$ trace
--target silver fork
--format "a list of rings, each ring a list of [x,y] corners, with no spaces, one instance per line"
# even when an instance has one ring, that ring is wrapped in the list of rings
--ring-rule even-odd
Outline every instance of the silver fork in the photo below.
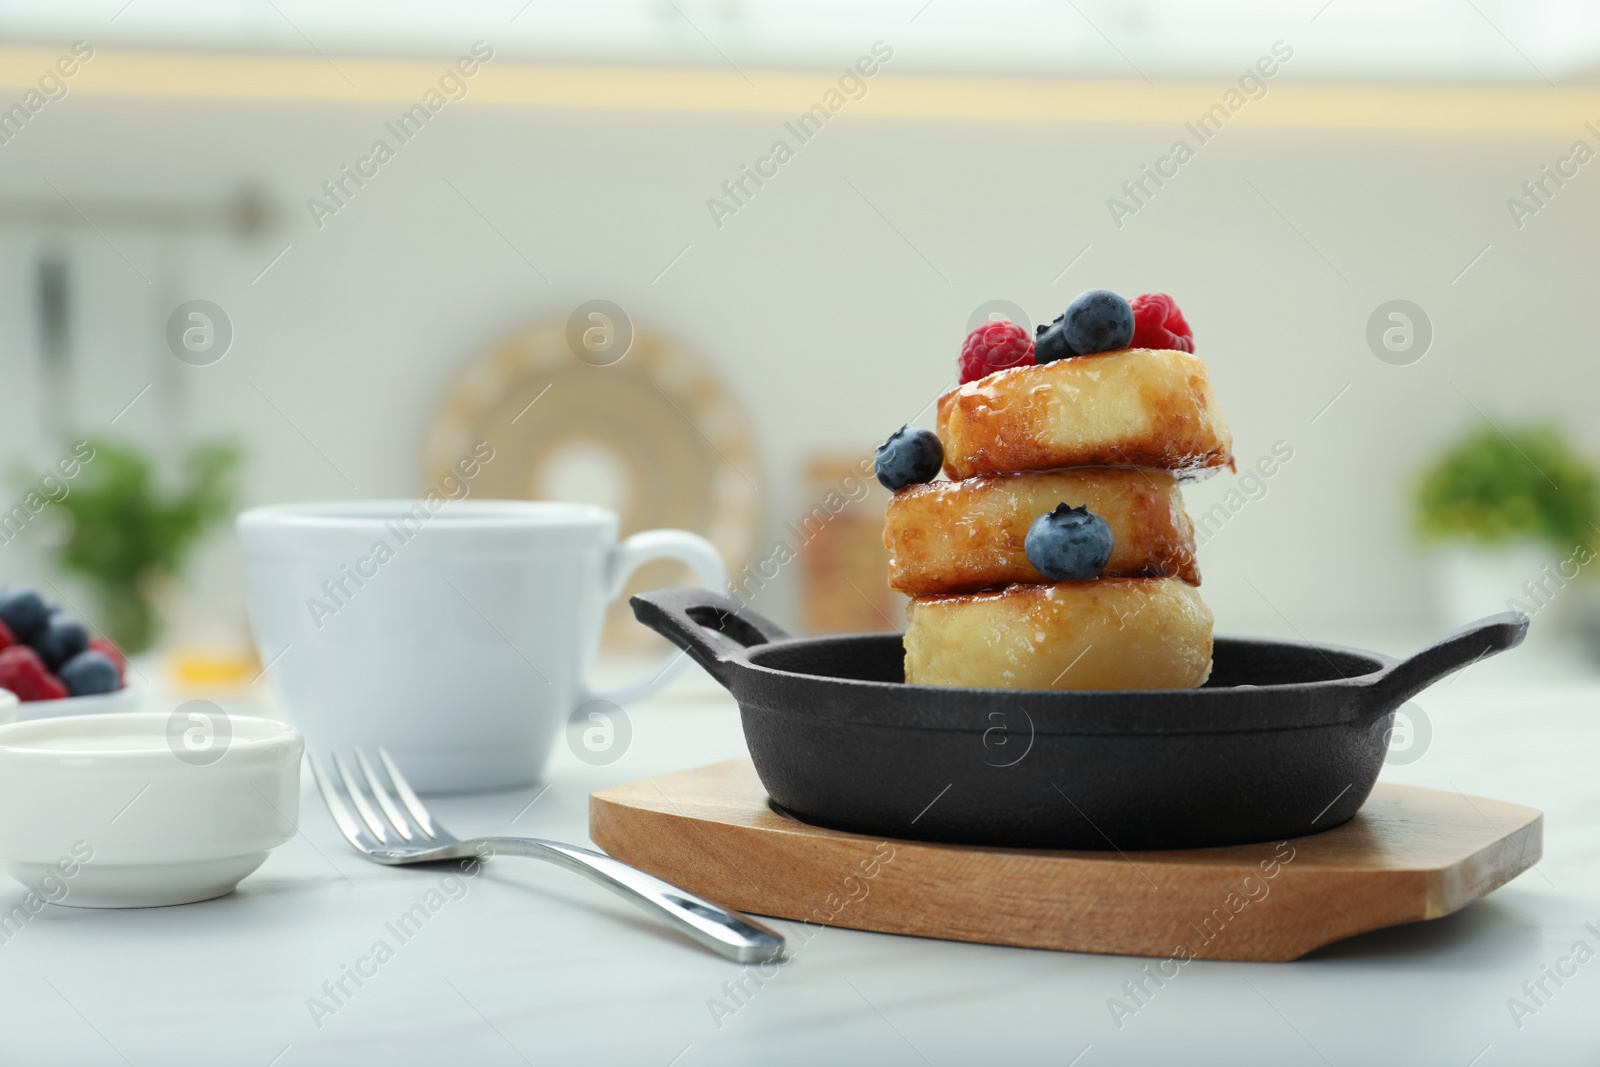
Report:
[[[483,858],[480,846],[488,845],[489,855],[519,855],[549,862],[584,876],[655,915],[721,956],[743,963],[781,960],[786,946],[781,935],[760,924],[598,852],[558,842],[536,838],[482,837],[459,841],[434,819],[381,746],[377,751],[399,803],[364,752],[357,749],[354,754],[372,799],[336,752],[332,762],[357,814],[351,812],[309,750],[306,757],[321,795],[343,836],[370,860],[387,865],[403,865],[466,858]]]

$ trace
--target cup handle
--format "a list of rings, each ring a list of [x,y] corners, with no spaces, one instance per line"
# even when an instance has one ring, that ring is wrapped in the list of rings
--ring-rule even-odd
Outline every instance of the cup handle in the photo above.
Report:
[[[658,559],[674,559],[690,565],[704,588],[721,589],[727,586],[727,572],[720,554],[713,544],[700,535],[685,530],[659,529],[635,534],[616,546],[607,565],[605,595],[608,604],[620,596],[633,572],[646,563]],[[602,699],[622,706],[643,697],[683,667],[690,659],[681,649],[673,649],[654,665],[641,681],[606,691],[594,691],[586,683],[581,686],[579,703]]]

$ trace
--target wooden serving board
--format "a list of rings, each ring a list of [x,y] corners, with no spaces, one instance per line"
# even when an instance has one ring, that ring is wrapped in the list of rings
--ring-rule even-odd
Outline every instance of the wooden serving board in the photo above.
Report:
[[[1356,818],[1327,832],[1278,843],[1164,852],[1043,851],[946,845],[856,835],[803,824],[773,810],[749,760],[740,759],[606,789],[590,795],[590,835],[607,853],[703,896],[744,912],[856,929],[1013,946],[1158,957],[1283,961],[1364,931],[1447,915],[1504,884],[1533,865],[1542,856],[1542,812],[1517,804],[1380,782]]]

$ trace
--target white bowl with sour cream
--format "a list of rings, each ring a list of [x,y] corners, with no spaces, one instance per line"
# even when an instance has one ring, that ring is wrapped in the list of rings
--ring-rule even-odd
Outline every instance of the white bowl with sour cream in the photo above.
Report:
[[[298,731],[284,723],[250,716],[231,716],[212,706],[215,714],[116,713],[31,720],[0,725],[0,867],[30,889],[28,897],[68,906],[103,908],[162,906],[200,901],[228,893],[264,861],[269,851],[293,837],[298,820],[299,770],[304,744]]]

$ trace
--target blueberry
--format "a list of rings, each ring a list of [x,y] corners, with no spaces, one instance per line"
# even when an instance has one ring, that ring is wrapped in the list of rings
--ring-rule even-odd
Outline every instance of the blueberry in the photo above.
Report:
[[[18,640],[27,642],[47,626],[51,610],[35,590],[20,586],[10,586],[0,591],[0,619]]]
[[[1053,512],[1042,515],[1031,524],[1025,539],[1025,552],[1030,563],[1043,575],[1053,581],[1086,580],[1097,578],[1108,564],[1113,548],[1113,534],[1105,520],[1082,507],[1073,508],[1062,502]]]
[[[58,676],[66,686],[71,696],[97,695],[116,691],[121,685],[116,665],[104,654],[96,650],[80,651],[60,668]]]
[[[944,456],[942,444],[936,434],[926,429],[909,429],[904,426],[876,450],[876,475],[881,484],[892,491],[897,491],[908,486],[933,480],[941,470]]]
[[[1134,317],[1129,303],[1118,294],[1103,289],[1086,291],[1073,300],[1067,309],[1063,321],[1064,339],[1070,348],[1081,355],[1128,347],[1133,337],[1135,326]]]
[[[1041,324],[1037,329],[1034,354],[1036,362],[1041,365],[1061,359],[1072,358],[1080,354],[1067,343],[1063,328],[1064,315],[1048,325]]]
[[[62,665],[87,649],[89,637],[83,624],[59,611],[50,615],[44,628],[36,634],[30,642],[50,670],[55,671]]]

